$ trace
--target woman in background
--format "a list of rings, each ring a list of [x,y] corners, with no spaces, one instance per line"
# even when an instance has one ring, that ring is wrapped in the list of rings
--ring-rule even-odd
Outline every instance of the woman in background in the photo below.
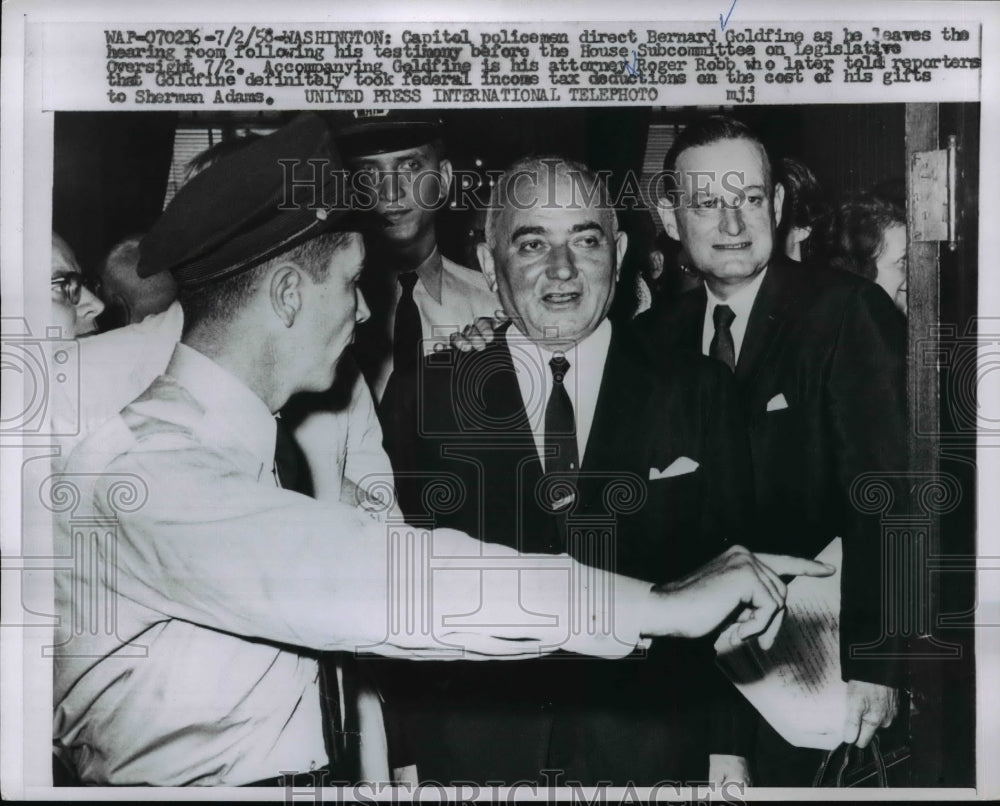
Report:
[[[900,206],[886,199],[870,194],[864,194],[843,202],[832,214],[821,238],[822,250],[829,265],[853,272],[872,280],[886,291],[904,315],[907,309],[907,240],[905,212]]]

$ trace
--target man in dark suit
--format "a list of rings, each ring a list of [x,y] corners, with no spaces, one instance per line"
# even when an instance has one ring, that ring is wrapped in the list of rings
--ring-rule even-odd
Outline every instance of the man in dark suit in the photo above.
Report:
[[[714,554],[746,529],[752,501],[749,456],[729,372],[705,358],[681,352],[649,359],[625,327],[613,327],[607,319],[627,242],[596,178],[585,166],[549,159],[517,162],[495,187],[480,259],[487,279],[512,321],[482,353],[438,352],[427,357],[418,376],[393,376],[387,389],[383,425],[407,522],[462,528],[482,540],[531,552],[566,553],[618,571],[677,578]],[[710,643],[654,641],[648,651],[616,666],[603,661],[578,663],[565,654],[535,663],[425,664],[405,669],[409,689],[402,698],[419,778],[439,781],[551,781],[542,770],[558,770],[564,781],[645,785],[684,780],[740,781],[746,778],[732,722],[733,691],[714,668]],[[446,479],[463,493],[449,500],[434,499],[432,488]]]
[[[813,265],[803,267],[776,255],[773,246],[784,190],[772,180],[770,159],[758,138],[742,122],[716,115],[686,129],[671,148],[664,165],[670,185],[658,208],[668,235],[682,243],[705,284],[681,296],[665,315],[647,316],[636,324],[656,350],[676,345],[715,357],[733,369],[750,435],[758,522],[763,526],[753,548],[814,557],[838,534],[843,540],[841,635],[842,674],[849,687],[844,741],[864,748],[879,727],[888,727],[896,714],[900,648],[883,629],[887,573],[883,568],[879,516],[863,513],[857,503],[864,494],[853,484],[864,474],[882,474],[880,482],[893,487],[897,503],[907,499],[898,474],[906,469],[905,325],[888,296],[877,286],[852,275]],[[763,785],[808,785],[804,771],[796,776],[789,746],[773,742],[761,758],[756,783]]]

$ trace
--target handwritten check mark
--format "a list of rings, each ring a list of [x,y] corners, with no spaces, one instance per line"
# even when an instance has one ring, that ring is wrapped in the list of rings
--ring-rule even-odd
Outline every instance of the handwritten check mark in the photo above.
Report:
[[[642,74],[640,69],[639,71],[637,53],[634,49],[632,52],[633,60],[631,64],[626,60],[623,61],[625,71],[628,75],[642,79]]]
[[[719,17],[720,27],[722,31],[725,31],[727,25],[738,0],[734,0],[725,18],[724,19],[720,12]]]

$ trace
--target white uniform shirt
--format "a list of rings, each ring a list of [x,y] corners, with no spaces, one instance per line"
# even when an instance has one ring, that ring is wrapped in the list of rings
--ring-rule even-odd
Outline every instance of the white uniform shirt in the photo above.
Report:
[[[55,661],[55,742],[87,783],[238,785],[325,763],[320,723],[316,661],[294,649],[369,651],[398,656],[455,657],[462,646],[466,658],[535,656],[557,649],[618,658],[634,649],[650,598],[648,583],[584,568],[566,556],[527,556],[444,529],[426,533],[398,523],[378,523],[351,506],[318,501],[275,486],[273,478],[275,423],[265,404],[236,378],[199,352],[178,344],[166,372],[146,393],[77,446],[66,466],[78,493],[77,505],[57,515],[56,553],[77,558],[72,569],[55,572],[59,654]],[[507,584],[484,584],[483,576],[498,577]],[[538,613],[553,614],[552,623],[537,618]],[[477,624],[477,612],[491,616]]]
[[[69,453],[78,442],[130,403],[164,372],[182,333],[183,313],[177,301],[164,312],[147,317],[141,322],[77,341],[79,356],[78,382],[54,386],[52,403],[53,433],[57,434],[62,454],[54,460],[55,470],[60,469]],[[372,493],[392,486],[391,464],[382,447],[382,432],[376,416],[370,391],[358,372],[357,381],[352,385],[349,404],[340,410],[314,410],[295,428],[295,436],[307,458],[317,499],[339,501],[344,477],[359,485],[366,481]]]

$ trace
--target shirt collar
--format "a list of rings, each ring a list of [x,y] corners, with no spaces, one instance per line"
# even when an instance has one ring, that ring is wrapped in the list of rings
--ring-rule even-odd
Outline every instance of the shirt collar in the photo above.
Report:
[[[574,363],[599,358],[602,364],[610,343],[612,327],[610,322],[606,317],[593,332],[564,353],[569,361],[576,357]],[[523,343],[531,341],[518,326],[516,319],[511,321],[511,329],[515,331],[519,340]],[[536,344],[540,352],[551,355],[554,351],[547,350]]]
[[[441,304],[442,298],[443,259],[437,247],[435,247],[431,254],[414,270],[428,293],[436,303]]]
[[[610,343],[612,331],[611,323],[605,318],[595,331],[590,334],[582,341],[577,344],[574,351],[575,355],[575,365],[588,367],[588,369],[598,367],[603,369]]]
[[[709,316],[716,305],[727,305],[737,317],[743,317],[744,322],[749,316],[760,287],[767,272],[767,266],[752,281],[725,300],[718,297],[710,290],[706,282],[705,287],[707,295]]]
[[[612,325],[606,318],[592,333],[564,353],[570,366],[565,379],[566,387],[576,387],[581,376],[574,373],[578,367],[588,367],[582,376],[586,379],[596,373],[596,377],[601,378],[612,335]],[[552,379],[549,362],[554,354],[528,339],[517,326],[516,322],[511,322],[511,329],[515,335],[515,346],[504,336],[509,350],[522,351],[526,349],[537,351],[538,358],[525,366],[530,367],[538,366],[538,378],[543,383],[537,391],[542,391],[546,400],[551,389]],[[534,373],[515,361],[515,369],[522,387],[526,404],[530,397],[529,391],[533,393]]]
[[[273,468],[276,434],[276,425],[274,417],[263,400],[235,376],[203,354],[184,344],[177,344],[165,373],[174,379],[195,398],[205,411],[204,429],[212,442],[237,447],[249,453],[255,463],[260,463],[261,468],[254,467],[253,472],[268,471]]]

